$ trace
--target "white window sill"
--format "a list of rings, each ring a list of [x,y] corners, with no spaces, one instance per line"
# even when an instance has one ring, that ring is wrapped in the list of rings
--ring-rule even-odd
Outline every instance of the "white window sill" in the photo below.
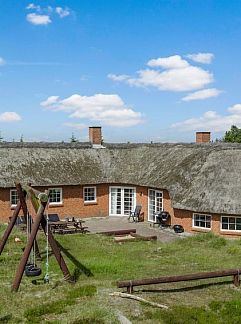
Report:
[[[212,228],[200,227],[196,226],[192,226],[192,229],[200,230],[211,231]]]

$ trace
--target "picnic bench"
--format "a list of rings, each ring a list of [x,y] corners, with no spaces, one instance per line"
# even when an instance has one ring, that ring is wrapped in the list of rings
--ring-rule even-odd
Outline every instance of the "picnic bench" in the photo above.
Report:
[[[72,221],[64,220],[54,221],[49,221],[49,225],[51,230],[53,233],[62,234],[84,233],[85,233],[88,231],[86,226],[83,226],[84,221],[79,219],[76,220],[70,220]]]

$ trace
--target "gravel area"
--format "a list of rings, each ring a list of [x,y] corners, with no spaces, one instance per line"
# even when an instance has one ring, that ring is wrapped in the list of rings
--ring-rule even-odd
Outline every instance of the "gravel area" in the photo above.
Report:
[[[106,231],[122,230],[131,229],[136,229],[136,233],[144,236],[155,235],[157,236],[157,239],[163,242],[169,242],[181,237],[184,238],[188,233],[177,234],[171,229],[168,228],[164,229],[160,229],[157,225],[154,227],[150,226],[150,223],[146,222],[134,223],[129,223],[127,217],[113,216],[112,217],[100,218],[91,218],[85,219],[85,223],[84,226],[88,226],[88,230],[92,233],[96,233]]]

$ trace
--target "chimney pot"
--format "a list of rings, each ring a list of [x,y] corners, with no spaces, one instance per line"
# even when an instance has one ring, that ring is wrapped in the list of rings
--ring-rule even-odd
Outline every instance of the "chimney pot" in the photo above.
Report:
[[[196,132],[196,143],[209,143],[210,141],[211,136],[211,132]]]

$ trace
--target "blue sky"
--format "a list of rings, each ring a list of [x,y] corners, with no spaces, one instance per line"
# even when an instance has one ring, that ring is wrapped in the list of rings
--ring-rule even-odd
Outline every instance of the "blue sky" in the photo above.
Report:
[[[24,141],[68,141],[72,133],[80,140],[86,140],[88,126],[103,126],[104,140],[111,142],[139,142],[160,141],[165,142],[194,141],[195,131],[211,131],[214,139],[221,136],[233,123],[241,128],[241,100],[240,96],[241,74],[241,1],[216,0],[194,1],[129,0],[35,1],[0,0],[0,131],[5,140],[18,140],[23,133]]]

